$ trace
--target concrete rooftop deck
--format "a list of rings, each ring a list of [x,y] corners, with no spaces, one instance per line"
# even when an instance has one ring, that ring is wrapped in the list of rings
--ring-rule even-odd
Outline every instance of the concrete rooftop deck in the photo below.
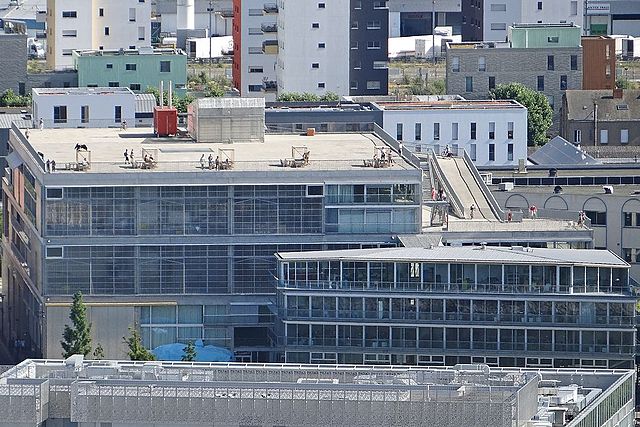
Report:
[[[364,166],[363,159],[372,160],[376,147],[385,147],[385,143],[373,133],[342,133],[338,134],[324,133],[311,137],[300,135],[265,135],[265,143],[200,143],[184,138],[155,138],[152,128],[131,128],[126,131],[114,128],[88,129],[31,129],[28,142],[36,151],[42,153],[45,160],[56,160],[56,173],[82,173],[62,170],[65,164],[76,162],[75,144],[85,144],[90,152],[91,167],[83,173],[107,173],[192,172],[201,170],[200,159],[204,153],[207,167],[209,154],[214,158],[220,154],[220,150],[233,150],[234,166],[228,171],[210,171],[206,169],[202,172],[219,173],[238,171],[313,171],[358,170],[384,171],[389,170],[412,170],[416,168],[395,153],[393,166],[379,169]],[[151,169],[135,169],[124,163],[124,150],[134,151],[136,160],[140,161],[144,156],[143,149],[152,154],[158,166]],[[291,153],[294,146],[306,146],[310,152],[308,165],[296,168],[281,166],[281,160],[296,157]],[[221,162],[226,157],[220,155]]]

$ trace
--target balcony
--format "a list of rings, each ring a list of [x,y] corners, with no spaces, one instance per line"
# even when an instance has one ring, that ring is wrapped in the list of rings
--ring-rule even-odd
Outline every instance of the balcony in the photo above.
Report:
[[[279,49],[277,40],[265,40],[262,44],[262,50],[264,54],[278,54]]]
[[[276,3],[265,3],[263,9],[265,14],[277,14],[278,12],[278,7]]]
[[[222,17],[225,18],[233,18],[233,10],[231,9],[224,9],[219,12]]]
[[[273,80],[264,80],[263,83],[263,90],[266,92],[276,92],[277,90],[277,82]]]
[[[268,24],[265,23],[261,24],[261,29],[263,33],[277,33],[277,25],[276,23]]]

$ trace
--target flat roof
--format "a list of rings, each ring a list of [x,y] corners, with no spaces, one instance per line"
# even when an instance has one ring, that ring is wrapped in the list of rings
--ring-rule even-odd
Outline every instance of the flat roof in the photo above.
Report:
[[[85,50],[74,50],[73,53],[78,56],[84,57],[91,56],[115,56],[152,55],[182,55],[186,56],[186,54],[182,49],[166,48],[160,48],[142,47],[138,49],[122,49],[100,50],[93,50],[89,49]]]
[[[510,248],[490,246],[465,246],[461,247],[439,246],[431,248],[390,248],[300,252],[278,253],[277,257],[282,260],[331,260],[362,261],[373,260],[380,261],[419,262],[423,261],[432,262],[477,263],[487,264],[506,263],[540,265],[570,264],[628,268],[629,264],[608,250],[578,249],[524,248],[515,246]]]
[[[125,131],[118,128],[57,129],[31,129],[28,143],[47,160],[55,160],[57,173],[67,172],[61,169],[65,163],[76,162],[75,144],[85,144],[90,152],[91,168],[85,172],[68,172],[74,173],[108,173],[195,172],[201,170],[200,159],[202,155],[216,157],[220,150],[233,150],[234,166],[228,171],[209,171],[214,174],[237,171],[328,171],[355,170],[387,171],[416,170],[415,166],[395,154],[391,167],[376,169],[364,166],[363,160],[372,159],[377,147],[388,147],[375,133],[319,133],[312,137],[295,134],[266,134],[265,142],[211,143],[198,143],[188,138],[156,138],[152,128],[131,128]],[[125,150],[134,150],[136,160],[142,160],[142,149],[150,153],[157,162],[157,167],[152,169],[135,169],[125,164],[123,154]],[[292,158],[292,147],[304,147],[309,150],[309,165],[300,168],[283,167],[280,160]]]
[[[127,94],[135,95],[129,87],[80,87],[78,88],[33,88],[32,92],[40,96],[53,95],[68,95],[72,96],[77,95],[104,95]]]
[[[514,100],[443,100],[441,101],[409,101],[387,102],[380,102],[376,103],[382,110],[433,110],[460,109],[464,110],[507,109],[525,109],[525,107]]]

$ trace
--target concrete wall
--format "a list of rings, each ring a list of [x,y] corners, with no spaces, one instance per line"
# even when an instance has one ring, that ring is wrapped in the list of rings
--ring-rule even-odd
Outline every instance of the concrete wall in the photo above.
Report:
[[[126,346],[123,342],[123,337],[129,336],[128,327],[133,326],[135,322],[134,309],[132,305],[120,306],[116,304],[112,305],[105,303],[98,305],[87,304],[87,312],[89,320],[93,325],[92,332],[93,349],[99,344],[103,347],[106,359],[126,359]],[[62,348],[60,343],[65,324],[70,324],[69,315],[70,305],[61,304],[53,306],[46,307],[46,340],[45,357],[54,358],[60,358],[62,354]]]
[[[13,90],[16,94],[20,94],[21,85],[26,94],[27,68],[27,62],[26,35],[14,34],[5,34],[0,36],[0,68],[2,71],[2,77],[0,80],[0,94],[9,89]]]
[[[297,0],[280,0],[285,5],[278,12],[278,38],[279,46],[277,72],[278,92],[309,92],[321,95],[327,92],[334,92],[341,96],[349,94],[350,16],[350,2],[343,0],[324,0],[325,8],[319,8],[317,3],[301,2]],[[317,43],[325,43],[325,48],[319,48]],[[318,28],[313,28],[314,23],[318,23]],[[359,49],[366,49],[366,46],[358,46]],[[314,63],[318,64],[318,68],[313,68]],[[358,24],[366,26],[366,21]],[[363,0],[363,4],[369,3]]]
[[[74,71],[61,71],[57,72],[49,72],[33,74],[27,74],[27,81],[26,90],[28,94],[33,88],[50,87],[54,88],[73,87],[78,87],[78,73]]]

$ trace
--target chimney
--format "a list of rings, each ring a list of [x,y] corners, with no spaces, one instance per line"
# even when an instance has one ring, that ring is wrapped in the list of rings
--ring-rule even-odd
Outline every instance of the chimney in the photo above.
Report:
[[[623,89],[621,88],[614,88],[613,91],[613,98],[616,99],[622,99],[623,95]]]
[[[170,108],[173,107],[173,103],[172,96],[173,98],[172,89],[172,82],[173,81],[169,80],[168,89],[168,105]]]
[[[162,107],[163,107],[164,103],[164,84],[162,80],[160,81],[159,94],[159,106]]]

